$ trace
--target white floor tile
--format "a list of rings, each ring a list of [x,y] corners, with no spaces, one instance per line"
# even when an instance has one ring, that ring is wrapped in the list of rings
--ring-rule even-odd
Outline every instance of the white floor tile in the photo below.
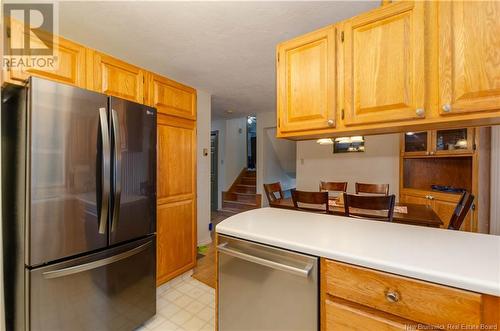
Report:
[[[215,327],[214,316],[215,318],[215,291],[210,287],[198,281],[191,277],[192,272],[188,272],[168,282],[157,289],[157,315],[152,319],[143,327],[142,331],[168,331],[172,330],[181,331],[196,331],[200,330],[207,331],[214,331]]]
[[[153,329],[157,326],[161,324],[166,321],[166,318],[161,315],[158,314],[156,315],[148,321],[146,322],[144,326],[148,329]]]
[[[147,330],[156,331],[174,331],[178,329],[178,326],[175,324],[167,320],[162,323],[154,328]]]
[[[210,321],[210,319],[214,318],[215,314],[215,310],[214,309],[207,306],[197,313],[196,312],[196,316],[205,321]]]
[[[197,314],[199,312],[204,308],[205,308],[205,305],[195,300],[194,300],[185,307],[185,309],[189,312],[193,314]]]
[[[172,316],[169,320],[173,322],[178,325],[183,327],[184,323],[186,322],[193,317],[193,315],[186,311],[182,309],[181,310]]]
[[[179,306],[179,307],[184,308],[192,302],[193,302],[193,299],[190,297],[186,295],[182,296],[173,301],[172,302]]]
[[[170,318],[181,309],[181,308],[172,302],[168,302],[170,303],[164,307],[161,308],[158,312],[162,315],[168,319]]]
[[[201,329],[205,324],[206,322],[202,320],[195,316],[189,320],[184,323],[183,323],[182,327],[190,331],[197,331]]]
[[[170,289],[162,295],[162,297],[170,301],[174,301],[183,296],[184,296],[182,293],[174,289]]]

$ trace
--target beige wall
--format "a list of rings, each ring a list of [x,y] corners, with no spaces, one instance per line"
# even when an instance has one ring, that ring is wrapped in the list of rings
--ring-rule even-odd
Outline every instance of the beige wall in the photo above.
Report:
[[[210,221],[210,134],[211,102],[211,95],[201,90],[197,90],[197,241],[199,245],[210,243],[211,239],[208,228]],[[208,151],[208,156],[203,155],[204,148]]]
[[[257,193],[262,194],[262,205],[267,206],[268,202],[263,190],[263,183],[280,182],[285,190],[295,187],[296,161],[296,142],[294,141],[276,138],[276,111],[257,113]]]
[[[354,192],[354,182],[380,183],[388,183],[390,186],[390,191],[398,197],[399,189],[399,134],[367,136],[365,144],[366,151],[362,153],[351,153],[333,154],[333,145],[320,145],[313,141],[303,141],[297,143],[297,189],[305,190],[318,191],[319,180],[328,181],[349,181],[348,191]]]

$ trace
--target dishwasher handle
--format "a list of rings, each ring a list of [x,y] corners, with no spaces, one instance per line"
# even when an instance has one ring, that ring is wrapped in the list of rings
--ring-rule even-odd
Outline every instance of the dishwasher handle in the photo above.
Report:
[[[241,259],[254,263],[275,269],[283,271],[290,273],[307,278],[310,272],[313,267],[313,264],[307,264],[304,269],[272,261],[262,258],[258,257],[235,250],[226,247],[228,243],[223,243],[217,246],[218,251],[225,254]]]

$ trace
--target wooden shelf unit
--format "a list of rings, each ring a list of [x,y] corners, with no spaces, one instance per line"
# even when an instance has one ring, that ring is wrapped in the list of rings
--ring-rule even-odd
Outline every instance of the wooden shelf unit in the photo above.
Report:
[[[469,213],[461,229],[465,231],[487,233],[489,229],[489,209],[490,153],[490,141],[491,131],[489,127],[466,129],[468,135],[462,139],[468,142],[459,149],[452,147],[448,150],[443,148],[443,143],[438,147],[438,135],[436,130],[415,133],[411,135],[419,135],[420,142],[417,149],[414,144],[409,148],[405,133],[401,134],[400,147],[400,202],[422,204],[431,206],[444,222],[443,228],[447,228],[449,220],[460,197],[460,193],[443,192],[432,189],[432,185],[448,186],[465,189],[475,196],[473,207]]]

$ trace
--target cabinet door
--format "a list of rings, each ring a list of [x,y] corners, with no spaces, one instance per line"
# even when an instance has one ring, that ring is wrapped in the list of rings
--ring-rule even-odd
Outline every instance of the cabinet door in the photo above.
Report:
[[[93,57],[93,71],[94,75],[93,80],[93,89],[99,92],[144,104],[144,70],[114,58],[98,52],[94,52]]]
[[[150,100],[149,104],[157,109],[159,113],[195,120],[197,107],[196,102],[196,90],[192,88],[163,77],[153,74],[152,73],[149,85],[149,90]]]
[[[278,46],[277,62],[278,122],[280,132],[304,131],[329,128],[335,126],[336,103],[335,98],[336,81],[335,72],[336,49],[335,42],[335,27],[328,27],[284,43]]]
[[[391,331],[404,330],[412,330],[417,329],[416,323],[375,309],[355,304],[351,302],[337,298],[332,298],[332,300],[325,300],[325,322],[326,326],[325,330],[330,331],[343,331],[350,330],[354,331],[377,330]]]
[[[450,219],[456,207],[458,201],[460,197],[458,194],[456,197],[456,201],[452,201],[455,199],[450,199],[451,201],[440,199],[433,199],[431,205],[436,213],[441,219],[443,223],[443,228],[447,228],[449,224]],[[470,231],[472,225],[471,223],[474,210],[473,212],[472,208],[467,215],[460,229],[461,230]]]
[[[402,134],[401,137],[402,155],[407,156],[429,155],[429,148],[431,144],[431,136],[432,136],[430,131],[424,131],[420,132],[407,132]]]
[[[388,5],[364,15],[359,16],[347,21],[344,26],[345,98],[345,125],[358,125],[382,122],[410,120],[425,117],[424,102],[424,2],[408,2],[404,1]]]
[[[439,82],[441,114],[454,113],[464,113],[495,110],[500,109],[500,56],[498,52],[500,48],[500,1],[444,1],[438,3],[439,9]]]
[[[470,128],[463,128],[461,129],[455,129],[439,130],[433,131],[432,144],[432,154],[443,155],[470,154],[474,152],[474,129]]]
[[[85,88],[85,47],[60,37],[54,36],[47,34],[40,34],[39,37],[31,33],[28,37],[32,48],[44,48],[46,43],[53,41],[54,47],[54,51],[53,56],[56,61],[52,62],[48,59],[47,63],[52,63],[55,65],[45,68],[28,68],[24,67],[14,68],[9,68],[5,73],[5,79],[14,84],[23,82],[31,76],[36,76],[68,84],[79,87]],[[16,44],[18,41],[12,40],[12,38],[22,38],[25,36],[23,32],[24,30],[22,24],[14,20],[11,26],[11,32],[9,35],[9,42]]]
[[[429,200],[427,197],[423,196],[415,195],[405,193],[400,195],[400,202],[403,203],[417,204],[424,205],[429,205]]]
[[[196,230],[195,226],[196,218],[195,199],[186,200],[158,205],[157,210],[157,238],[158,242],[157,249],[157,284],[159,285],[194,267],[196,259]]]
[[[196,260],[196,154],[196,125],[194,121],[158,114],[157,141],[157,189],[158,227],[157,231],[158,251],[158,266],[157,283],[161,284],[195,266]]]

